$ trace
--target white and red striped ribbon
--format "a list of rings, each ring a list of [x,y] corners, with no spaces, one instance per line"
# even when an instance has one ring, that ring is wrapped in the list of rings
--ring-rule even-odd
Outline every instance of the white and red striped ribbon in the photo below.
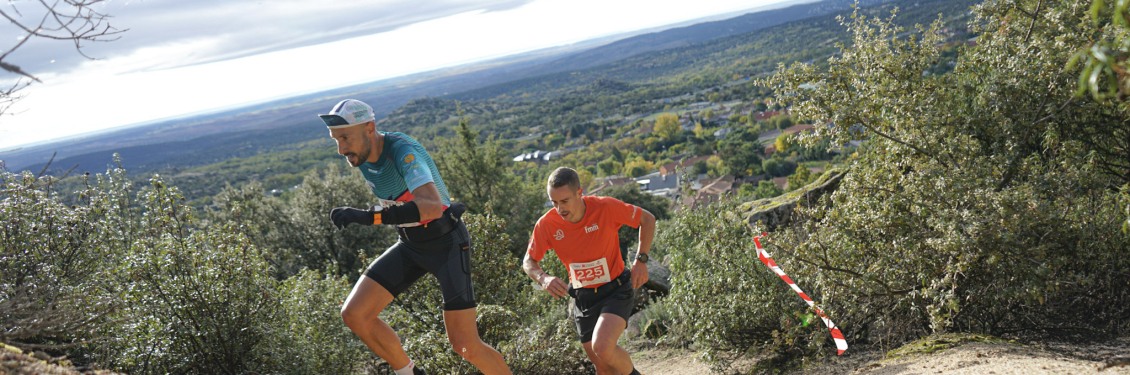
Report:
[[[828,317],[820,309],[815,307],[815,302],[794,283],[778,266],[764,249],[760,243],[760,239],[768,235],[763,233],[763,235],[754,237],[759,259],[771,269],[798,294],[809,306],[813,308],[818,315],[829,329],[837,347],[837,355],[841,355],[848,347],[847,343],[842,333]]]

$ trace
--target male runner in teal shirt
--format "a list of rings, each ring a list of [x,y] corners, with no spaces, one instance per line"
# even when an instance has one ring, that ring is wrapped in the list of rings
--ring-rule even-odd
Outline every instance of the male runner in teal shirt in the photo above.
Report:
[[[338,147],[338,151],[354,167],[359,167],[369,187],[378,198],[379,204],[367,209],[340,207],[331,210],[331,220],[339,230],[352,223],[363,225],[396,225],[400,239],[370,265],[346,299],[341,312],[344,322],[376,354],[389,363],[398,375],[424,374],[407,356],[395,331],[378,316],[393,299],[426,273],[432,273],[439,282],[443,295],[444,320],[449,340],[455,351],[487,375],[510,374],[501,354],[482,341],[477,331],[474,293],[471,280],[470,236],[460,217],[464,209],[461,204],[451,202],[446,186],[429,154],[417,141],[401,133],[376,131],[372,108],[361,101],[349,99],[337,104],[329,114],[319,116],[327,126]]]

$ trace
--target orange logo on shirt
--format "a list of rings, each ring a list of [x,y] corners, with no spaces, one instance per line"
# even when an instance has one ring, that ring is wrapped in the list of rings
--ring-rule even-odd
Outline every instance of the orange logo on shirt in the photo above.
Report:
[[[415,159],[413,154],[410,154],[406,156],[403,159],[405,163],[410,163],[414,161]]]

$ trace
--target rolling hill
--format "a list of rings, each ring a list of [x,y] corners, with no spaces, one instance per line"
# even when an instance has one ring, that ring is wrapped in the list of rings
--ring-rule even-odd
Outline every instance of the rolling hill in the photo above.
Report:
[[[135,153],[139,150],[176,150],[183,142],[209,135],[224,133],[259,134],[283,127],[318,124],[311,114],[323,111],[337,101],[347,97],[364,100],[372,105],[379,117],[389,113],[415,98],[444,95],[506,84],[517,79],[598,66],[644,52],[668,49],[762,29],[789,21],[842,10],[853,4],[847,0],[827,0],[809,3],[802,0],[775,4],[759,9],[768,9],[723,20],[705,22],[653,32],[615,36],[478,63],[266,102],[210,113],[156,121],[146,124],[126,126],[55,142],[0,152],[0,158],[10,170],[40,170],[53,153],[59,153],[51,170],[65,170],[77,164],[81,168],[97,168],[110,162],[110,156],[115,152]],[[164,156],[156,153],[145,153],[150,160],[141,161],[135,158],[125,158],[126,167],[147,168],[157,162],[178,158],[186,160],[212,160],[245,155],[241,153],[215,154],[205,158],[192,158],[185,154]],[[287,144],[317,138],[319,133],[285,131],[295,138],[267,137],[282,143],[251,142],[259,152]],[[234,137],[199,138],[196,142],[227,142],[231,144],[190,147],[190,151],[203,149],[224,150],[239,149],[242,142]],[[493,92],[489,90],[464,95],[461,99],[479,98]],[[867,0],[860,4],[878,3],[885,0]]]

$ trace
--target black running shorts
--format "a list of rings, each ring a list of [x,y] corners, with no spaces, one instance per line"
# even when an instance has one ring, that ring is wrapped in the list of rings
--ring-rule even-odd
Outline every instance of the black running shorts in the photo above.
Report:
[[[610,282],[595,288],[569,289],[569,294],[574,297],[574,314],[576,327],[581,339],[581,343],[587,343],[592,341],[594,331],[601,314],[610,313],[622,317],[626,323],[630,315],[633,305],[633,290],[631,286],[630,270],[626,270],[619,276]]]
[[[476,307],[471,277],[471,243],[469,234],[463,221],[459,220],[454,230],[437,238],[427,241],[411,241],[402,235],[396,243],[370,264],[364,274],[388,290],[394,297],[399,295],[426,273],[430,273],[438,279],[443,296],[443,309],[448,311],[468,309]]]

